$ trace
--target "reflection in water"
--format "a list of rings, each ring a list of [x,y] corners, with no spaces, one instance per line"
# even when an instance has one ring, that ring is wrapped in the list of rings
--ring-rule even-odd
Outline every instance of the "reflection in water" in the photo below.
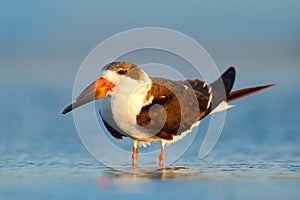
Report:
[[[234,180],[273,179],[293,179],[300,180],[300,165],[298,162],[288,163],[282,163],[278,162],[276,163],[224,163],[226,164],[219,163],[207,165],[178,166],[165,167],[161,169],[153,167],[139,167],[135,170],[131,167],[123,168],[123,170],[107,169],[103,170],[103,176],[98,180],[102,183],[125,183],[138,181],[165,180],[195,181],[208,180],[214,180],[218,181],[223,180]]]
[[[131,172],[128,172],[128,170],[121,171],[112,169],[105,171],[104,176],[99,178],[100,183],[101,182],[123,182],[141,180],[152,180],[156,179],[163,180],[173,180],[171,179],[180,180],[196,180],[200,178],[200,169],[195,168],[191,168],[183,166],[177,166],[173,167],[167,167],[159,169],[155,168],[138,168]]]

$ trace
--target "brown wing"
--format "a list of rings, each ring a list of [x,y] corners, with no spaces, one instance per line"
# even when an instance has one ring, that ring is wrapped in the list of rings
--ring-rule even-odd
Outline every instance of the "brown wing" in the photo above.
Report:
[[[197,79],[193,80],[187,80],[193,89],[195,94],[196,94],[199,106],[200,114],[200,119],[204,118],[207,115],[211,112],[211,108],[210,104],[211,104],[212,92],[212,87],[204,82],[204,81]]]
[[[209,98],[205,93],[207,89],[203,85],[203,92],[194,90],[188,81],[173,81],[162,78],[151,78],[152,82],[152,87],[148,94],[148,98],[154,97],[150,105],[143,107],[140,113],[137,117],[137,123],[151,133],[164,139],[172,139],[174,135],[179,135],[183,132],[190,129],[194,123],[200,120],[201,116],[205,114]],[[200,88],[199,83],[191,81]],[[161,106],[153,106],[156,104]]]

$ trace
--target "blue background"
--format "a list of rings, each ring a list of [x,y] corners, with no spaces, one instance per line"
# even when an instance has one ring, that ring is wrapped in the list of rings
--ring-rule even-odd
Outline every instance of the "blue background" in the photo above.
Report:
[[[204,1],[83,1],[15,1],[1,0],[0,5],[0,89],[1,93],[0,104],[0,199],[7,199],[29,199],[76,198],[116,198],[165,197],[184,198],[188,196],[196,198],[219,199],[251,199],[255,198],[268,199],[290,199],[299,197],[300,173],[299,89],[300,63],[300,5],[299,1]],[[115,171],[103,166],[86,151],[78,138],[71,114],[63,117],[60,113],[61,109],[71,102],[73,84],[78,68],[88,53],[99,43],[114,34],[133,28],[154,26],[174,29],[188,35],[200,43],[208,51],[222,72],[230,65],[236,66],[238,73],[235,88],[272,83],[278,83],[277,87],[251,97],[235,102],[236,107],[228,112],[223,134],[212,153],[205,161],[198,159],[198,143],[201,139],[201,130],[195,143],[174,166],[184,166],[181,170],[175,167],[168,169],[164,177],[160,171],[136,176]]]

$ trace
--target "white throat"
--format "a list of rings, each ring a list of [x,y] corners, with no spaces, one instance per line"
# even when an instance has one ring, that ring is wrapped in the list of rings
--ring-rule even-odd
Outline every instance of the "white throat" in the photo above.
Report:
[[[150,104],[153,98],[147,100],[147,94],[151,87],[151,79],[144,73],[143,81],[139,81],[126,76],[116,78],[115,76],[119,76],[116,73],[108,71],[104,77],[113,82],[117,79],[116,86],[111,94],[111,106],[112,116],[117,125],[130,137],[138,139],[146,138],[151,137],[144,129],[137,125],[136,118],[139,113],[144,106]]]

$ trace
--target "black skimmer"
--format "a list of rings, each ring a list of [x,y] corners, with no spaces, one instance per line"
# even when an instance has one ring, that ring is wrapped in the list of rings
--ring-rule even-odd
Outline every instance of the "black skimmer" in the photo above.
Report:
[[[185,136],[195,126],[199,124],[200,120],[209,114],[230,108],[228,102],[260,91],[274,86],[274,84],[242,89],[231,92],[236,75],[235,68],[231,67],[225,71],[219,79],[210,84],[200,80],[172,81],[164,78],[156,78],[150,77],[140,68],[134,64],[126,62],[114,62],[105,66],[103,75],[87,87],[74,101],[74,102],[63,110],[61,114],[65,114],[82,105],[100,98],[105,98],[100,110],[100,114],[107,129],[115,139],[121,139],[124,137],[130,137],[133,141],[133,147],[132,162],[135,167],[138,154],[138,145],[146,146],[144,145],[152,142],[161,141],[161,152],[159,156],[159,164],[163,167],[164,157],[164,150],[165,144],[175,142]]]

